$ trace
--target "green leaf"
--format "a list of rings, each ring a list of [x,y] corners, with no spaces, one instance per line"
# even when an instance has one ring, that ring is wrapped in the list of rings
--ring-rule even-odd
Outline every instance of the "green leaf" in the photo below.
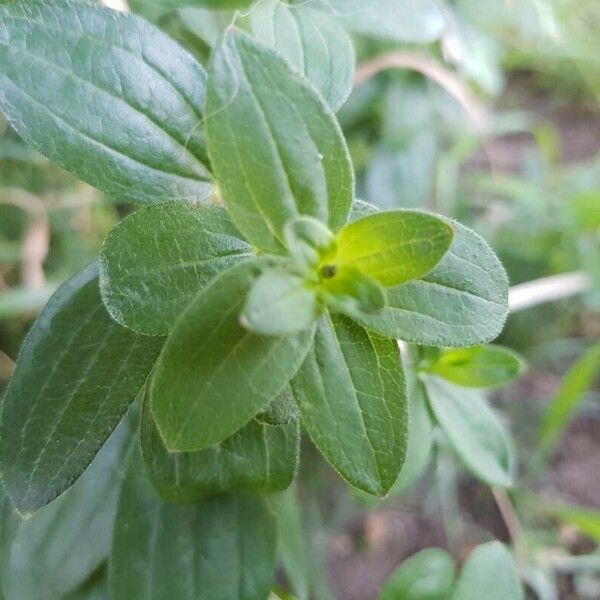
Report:
[[[2,504],[3,528],[12,520],[13,531],[10,540],[2,540],[3,559],[1,563],[0,577],[5,595],[10,599],[47,599],[61,598],[84,582],[107,558],[111,544],[113,524],[121,480],[124,472],[124,458],[132,436],[134,419],[128,418],[116,430],[79,481],[62,496],[24,521],[13,511],[5,496]]]
[[[568,209],[572,212],[576,219],[579,226],[584,230],[592,231],[600,228],[600,190],[596,190],[583,193],[571,199],[568,203]]]
[[[103,300],[112,317],[124,325],[142,333],[153,335],[168,333],[177,319],[202,289],[217,275],[251,254],[251,247],[240,238],[225,209],[211,204],[186,205],[178,203],[166,203],[137,210],[118,224],[106,238],[101,254],[100,284]]]
[[[508,348],[496,345],[487,345],[461,349],[455,349],[444,351],[438,359],[428,370],[437,375],[459,385],[470,387],[488,387],[506,384],[519,376],[525,368],[525,363],[521,356]]]
[[[287,490],[267,499],[276,519],[278,536],[278,553],[285,569],[286,575],[297,600],[308,600],[310,588],[308,550],[303,527],[302,509],[299,501],[297,487],[293,484]]]
[[[480,600],[484,598],[488,600],[523,600],[525,596],[513,558],[505,546],[499,542],[494,541],[477,547],[471,554],[461,573],[456,587],[452,597],[455,600]]]
[[[297,423],[277,426],[262,424],[253,419],[235,434],[218,445],[193,453],[168,453],[152,419],[149,402],[145,401],[141,424],[141,448],[149,477],[154,487],[162,498],[169,502],[194,502],[208,497],[230,492],[242,492],[271,493],[284,490],[290,485],[296,472],[299,455],[299,428]]]
[[[241,8],[247,8],[253,4],[256,0],[159,0],[165,6],[173,7],[188,6],[195,6],[204,7],[213,10],[231,10]]]
[[[315,87],[335,112],[344,104],[352,90],[355,56],[353,44],[347,33],[334,17],[322,11],[316,10],[305,4],[300,4],[293,6],[277,0],[267,0],[258,4],[250,16],[252,35],[266,46],[273,48],[299,70]]]
[[[298,369],[310,347],[313,336],[312,329],[293,336],[277,337],[256,335],[241,326],[239,317],[251,286],[264,269],[281,263],[267,258],[246,261],[222,274],[200,293],[197,299],[183,314],[174,327],[158,360],[150,391],[152,411],[159,430],[168,449],[174,451],[197,451],[218,443],[230,436],[259,412],[264,411]]]
[[[566,504],[546,503],[542,500],[541,503],[541,508],[543,512],[556,518],[560,521],[573,525],[585,535],[600,543],[600,511],[584,507]]]
[[[286,425],[298,421],[299,417],[299,411],[290,389],[286,387],[283,392],[278,395],[269,405],[265,411],[256,415],[255,419],[261,423],[272,425]]]
[[[395,571],[388,580],[379,596],[379,600],[443,600],[448,598],[453,586],[456,569],[454,560],[448,552],[439,548],[430,548],[421,551],[407,559]]]
[[[224,497],[192,505],[174,506],[161,501],[146,478],[139,456],[135,453],[121,492],[116,520],[110,567],[111,598],[115,600],[190,600],[264,600],[271,589],[275,564],[276,533],[274,520],[262,498],[254,496]]]
[[[541,429],[538,453],[539,452],[543,455],[549,455],[555,447],[562,434],[587,393],[600,373],[600,342],[589,348],[571,367],[564,378],[546,413]]]
[[[135,398],[147,378],[162,344],[162,339],[140,336],[120,326],[109,317],[101,301],[98,283],[98,266],[94,263],[61,286],[44,309],[26,339],[17,360],[17,366],[7,391],[0,429],[0,464],[6,491],[18,510],[25,514],[33,512],[54,499],[71,485],[86,468]]]
[[[512,486],[516,462],[512,442],[506,430],[489,406],[480,392],[472,389],[462,388],[434,376],[425,376],[425,383],[429,404],[438,423],[447,436],[452,446],[470,471],[481,480],[490,485],[502,487]]]
[[[285,245],[294,264],[303,270],[313,269],[335,253],[335,238],[328,228],[319,221],[310,217],[300,217],[285,225],[284,232]]]
[[[411,43],[427,43],[435,41],[447,27],[447,19],[441,7],[433,0],[370,0],[366,2],[362,0],[322,0],[322,4],[336,15],[350,29],[359,33],[398,42]]]
[[[241,324],[250,331],[269,336],[278,336],[294,334],[310,328],[318,319],[323,311],[323,307],[319,301],[315,285],[308,282],[302,277],[289,272],[286,268],[275,268],[264,271],[253,284],[241,316]]]
[[[303,423],[312,440],[331,465],[352,485],[372,494],[385,495],[397,478],[405,458],[407,431],[407,402],[404,376],[397,345],[394,341],[371,334],[346,318],[326,315],[319,321],[313,347],[291,384],[293,393],[299,405]]]
[[[46,157],[90,184],[119,199],[151,203],[167,199],[194,200],[206,198],[212,193],[202,132],[198,128],[203,119],[206,73],[193,57],[160,31],[140,18],[85,3],[63,0],[19,0],[0,5],[0,108],[23,139]]]
[[[339,269],[335,268],[335,275],[330,278],[323,279],[321,283],[321,293],[324,300],[331,309],[351,317],[356,315],[376,313],[384,308],[387,302],[385,289],[374,279],[364,274],[355,267],[343,267]]]
[[[501,332],[508,313],[508,279],[500,262],[487,243],[474,232],[455,221],[448,220],[455,232],[454,240],[449,250],[436,267],[424,277],[387,290],[387,306],[377,315],[354,317],[364,326],[383,335],[422,345],[451,347],[472,346],[492,340]],[[374,212],[374,208],[358,201],[355,205],[355,213],[357,217]]]
[[[326,224],[334,233],[345,223],[353,196],[354,179],[349,154],[340,128],[329,108],[302,76],[289,66],[286,60],[241,32],[232,29],[214,52],[209,74],[207,98],[207,138],[212,165],[225,203],[238,227],[250,242],[262,250],[280,253],[284,225],[299,216],[312,216]]]
[[[335,262],[340,268],[353,267],[374,278],[387,287],[396,286],[409,280],[423,277],[438,264],[451,245],[453,237],[453,229],[447,222],[429,213],[405,210],[397,210],[378,213],[360,218],[345,226],[338,235]]]

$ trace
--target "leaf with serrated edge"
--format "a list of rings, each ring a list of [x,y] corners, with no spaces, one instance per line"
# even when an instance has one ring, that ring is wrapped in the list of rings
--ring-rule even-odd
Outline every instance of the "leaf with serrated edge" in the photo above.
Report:
[[[232,492],[274,493],[286,489],[291,483],[296,472],[299,455],[299,427],[297,422],[285,425],[268,425],[252,420],[232,436],[218,445],[193,453],[168,453],[153,421],[149,405],[146,400],[141,423],[141,447],[147,472],[154,487],[162,498],[169,502],[193,502],[209,497]]]
[[[303,424],[317,447],[334,468],[352,485],[372,494],[385,495],[396,479],[405,459],[407,432],[407,403],[405,381],[398,348],[395,342],[370,333],[344,317],[324,315],[319,322],[312,348],[290,386],[299,405]]]
[[[436,420],[449,439],[451,445],[472,473],[481,480],[491,485],[502,487],[512,487],[516,462],[512,441],[504,427],[490,408],[481,392],[471,389],[460,387],[434,376],[424,376],[424,380],[429,404]]]
[[[189,505],[172,505],[161,501],[154,491],[145,474],[141,459],[136,451],[121,491],[116,519],[110,566],[110,589],[113,600],[162,600],[166,598],[204,600],[264,600],[269,595],[274,577],[276,546],[276,531],[274,519],[263,498],[256,496],[226,496]]]
[[[275,52],[259,44],[246,34],[232,28],[213,53],[208,82],[206,131],[211,164],[225,203],[236,225],[249,241],[263,251],[281,253],[284,224],[302,215],[315,217],[336,231],[345,223],[353,196],[354,179],[349,154],[340,127],[326,104],[300,74]]]
[[[199,200],[208,197],[212,192],[201,125],[205,95],[206,72],[193,57],[158,29],[136,16],[109,10],[92,4],[62,0],[28,0],[0,4],[0,108],[16,131],[40,153],[88,183],[121,200],[151,203],[167,199]]]
[[[355,54],[351,39],[335,17],[304,4],[292,6],[278,0],[267,0],[259,3],[250,16],[251,29],[254,37],[267,46],[273,48],[293,64],[316,88],[334,111],[338,110],[344,103],[352,91]]]
[[[98,266],[94,263],[61,286],[46,306],[23,344],[6,396],[0,429],[0,463],[5,489],[17,508],[24,513],[30,513],[50,502],[69,487],[83,472],[135,398],[151,370],[163,342],[162,338],[150,338],[133,333],[112,320],[101,302],[98,281]]]
[[[224,208],[209,204],[188,205],[177,203],[166,203],[160,205],[143,208],[130,215],[118,224],[106,238],[101,254],[100,284],[103,300],[112,317],[124,325],[142,333],[152,335],[168,333],[177,319],[203,288],[216,276],[250,255],[252,250],[236,230]]]
[[[255,334],[242,327],[239,317],[251,286],[264,269],[281,264],[281,260],[264,257],[248,260],[222,274],[200,293],[196,301],[187,309],[176,323],[158,360],[150,388],[151,406],[156,423],[167,448],[174,451],[192,451],[201,450],[226,439],[258,413],[263,411],[294,375],[309,349],[313,337],[314,327],[294,336],[272,337]]]
[[[360,218],[345,226],[337,235],[337,252],[334,259],[336,265],[341,268],[352,267],[377,280],[386,287],[397,286],[409,280],[423,277],[438,264],[450,246],[453,238],[453,229],[446,221],[426,212],[406,210],[396,210],[377,213]]]
[[[423,345],[452,347],[471,346],[490,341],[500,334],[508,313],[508,280],[502,265],[488,244],[478,235],[458,222],[447,219],[455,231],[453,244],[437,266],[422,279],[409,281],[399,286],[387,289],[387,305],[379,314],[354,317],[365,327],[384,335]],[[364,202],[356,202],[354,212],[356,218],[377,210]]]

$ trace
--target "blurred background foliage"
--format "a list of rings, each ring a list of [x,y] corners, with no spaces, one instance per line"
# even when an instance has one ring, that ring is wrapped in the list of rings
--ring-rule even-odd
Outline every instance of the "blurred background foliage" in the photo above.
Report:
[[[357,78],[353,93],[339,115],[356,166],[358,197],[384,208],[415,207],[438,211],[462,221],[483,235],[502,258],[513,285],[557,274],[578,271],[592,282],[582,294],[513,313],[500,342],[526,355],[530,369],[516,384],[493,393],[493,402],[514,436],[520,460],[518,486],[504,496],[467,474],[459,460],[438,441],[435,452],[384,501],[368,501],[348,490],[305,444],[299,486],[302,510],[293,491],[278,501],[289,514],[284,539],[287,572],[296,589],[321,600],[334,596],[347,600],[372,598],[396,565],[422,548],[439,544],[463,558],[473,546],[494,536],[513,545],[533,597],[600,599],[600,394],[598,387],[600,320],[600,75],[600,2],[593,0],[403,0],[405,20],[385,19],[386,0],[372,2],[379,18],[352,20],[354,0],[309,0],[324,9],[334,11],[352,32],[357,54]],[[0,117],[0,387],[8,380],[19,346],[33,318],[59,283],[94,259],[106,233],[132,207],[105,196],[61,171],[27,147]],[[244,27],[252,16],[205,10],[174,0],[130,0],[129,8],[160,25],[205,63],[222,30],[234,21]]]

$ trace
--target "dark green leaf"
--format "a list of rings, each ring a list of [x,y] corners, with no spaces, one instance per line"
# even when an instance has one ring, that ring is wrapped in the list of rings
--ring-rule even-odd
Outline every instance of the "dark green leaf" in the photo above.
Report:
[[[315,10],[305,2],[294,6],[277,0],[263,0],[250,14],[252,35],[262,43],[274,49],[292,63],[316,88],[335,112],[344,104],[352,89],[355,58],[351,39],[336,18],[322,11]]]
[[[254,496],[234,497],[223,497],[188,506],[173,506],[160,501],[146,477],[137,452],[133,457],[119,500],[110,568],[111,597],[115,600],[252,600],[265,600],[271,588],[275,564],[276,532],[274,520],[262,498]]]
[[[151,203],[167,199],[197,200],[208,197],[212,191],[206,166],[205,146],[200,128],[205,92],[206,72],[188,53],[153,26],[137,17],[85,3],[63,0],[18,0],[0,5],[0,107],[19,134],[39,152],[85,181],[120,199]]]
[[[491,486],[508,487],[512,485],[516,463],[512,441],[504,427],[490,408],[481,392],[471,389],[459,387],[434,376],[426,376],[425,383],[429,404],[437,421],[447,436],[452,446],[473,474]]]
[[[600,373],[600,342],[589,348],[575,363],[570,369],[562,381],[559,389],[553,399],[544,419],[542,426],[539,445],[539,451],[546,455],[552,451],[576,410]]]
[[[406,451],[407,423],[406,389],[398,348],[395,342],[372,334],[345,318],[325,315],[319,322],[313,346],[298,373],[292,381],[292,390],[300,408],[303,423],[316,446],[337,471],[353,485],[369,493],[380,495],[386,494],[396,479],[404,461]]]
[[[176,203],[167,203],[138,210],[119,223],[106,238],[102,251],[100,281],[103,300],[113,318],[128,327],[146,334],[164,334],[169,332],[177,319],[202,289],[220,272],[226,270],[251,253],[251,247],[241,239],[224,208],[209,204],[187,205]]]
[[[452,597],[455,600],[480,600],[484,598],[488,600],[523,600],[525,596],[513,558],[505,546],[497,541],[478,546],[471,554],[461,573]]]
[[[448,220],[455,232],[453,244],[437,266],[424,277],[387,290],[387,306],[380,314],[361,318],[361,324],[384,335],[401,339],[409,342],[431,346],[471,346],[490,341],[501,332],[508,312],[508,279],[500,262],[486,242],[474,232],[455,221]],[[355,215],[361,216],[374,210],[364,203],[356,202]]]
[[[402,563],[390,577],[380,595],[378,600],[444,600],[448,598],[453,586],[456,569],[453,558],[447,551],[437,548],[428,548],[412,556]]]
[[[444,351],[438,359],[428,370],[433,373],[457,384],[468,387],[488,387],[506,384],[519,376],[525,367],[525,363],[521,356],[508,348],[496,345],[487,345],[461,349],[455,349]]]
[[[280,337],[260,336],[242,327],[239,317],[251,286],[264,269],[280,263],[267,258],[246,261],[221,275],[202,291],[195,302],[188,308],[177,322],[158,361],[151,387],[152,411],[159,430],[168,449],[176,451],[197,451],[223,441],[257,414],[265,409],[295,373],[310,348],[313,335],[312,329],[293,336]]]
[[[169,453],[166,449],[152,419],[149,403],[145,402],[141,426],[141,447],[149,477],[161,497],[170,502],[192,502],[227,492],[242,492],[271,493],[284,490],[289,486],[296,472],[299,453],[299,431],[297,423],[275,426],[262,424],[253,419],[235,434],[218,445],[193,453]]]
[[[62,496],[27,519],[22,520],[10,509],[7,498],[3,504],[3,529],[11,519],[14,527],[12,545],[5,546],[3,541],[3,559],[1,565],[1,577],[3,589],[8,599],[52,599],[61,598],[84,582],[106,559],[109,552],[120,484],[124,470],[124,458],[132,436],[134,419],[128,418],[117,429],[78,482]]]
[[[312,216],[327,224],[334,233],[345,223],[353,195],[353,173],[347,148],[338,124],[328,107],[308,83],[277,54],[239,31],[231,30],[215,51],[210,69],[207,99],[207,137],[212,164],[224,201],[240,231],[261,250],[280,252],[284,225],[299,216]]]
[[[323,307],[318,298],[315,285],[308,282],[302,277],[292,273],[284,268],[266,269],[253,284],[240,318],[243,326],[249,330],[263,335],[272,336],[290,335],[310,328],[318,319],[323,312]]]
[[[378,213],[362,217],[345,226],[338,235],[335,262],[339,267],[353,267],[374,278],[387,287],[396,286],[412,279],[421,278],[432,270],[440,261],[452,243],[453,230],[449,223],[429,213],[405,210],[397,210]]]
[[[146,380],[162,344],[162,339],[139,336],[114,322],[107,313],[100,297],[97,265],[93,264],[67,282],[57,291],[41,314],[24,343],[17,361],[17,366],[6,395],[0,431],[0,462],[6,491],[19,511],[30,513],[45,505],[65,490],[80,476],[120,420]]]

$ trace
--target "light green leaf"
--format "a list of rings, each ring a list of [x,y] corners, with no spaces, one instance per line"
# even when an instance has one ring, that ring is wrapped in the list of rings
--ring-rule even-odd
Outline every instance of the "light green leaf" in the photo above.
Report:
[[[560,521],[573,525],[579,529],[583,534],[590,537],[600,543],[600,511],[589,508],[578,506],[565,504],[547,503],[541,500],[541,505],[542,511],[556,518]]]
[[[287,4],[278,0],[267,0],[260,2],[250,15],[251,28],[253,36],[266,46],[273,48],[299,70],[315,87],[334,111],[338,110],[344,103],[352,91],[355,60],[354,48],[351,39],[336,18],[322,11],[316,10],[307,4],[300,3],[296,5]]]
[[[300,276],[289,272],[286,268],[276,268],[264,270],[253,284],[240,318],[243,326],[253,332],[269,336],[278,336],[294,334],[310,328],[318,319],[323,311],[323,307],[318,298],[316,287]]]
[[[286,425],[295,422],[299,419],[299,411],[290,389],[286,387],[283,392],[278,395],[269,405],[265,411],[256,415],[255,419],[260,423],[272,425]]]
[[[247,8],[253,4],[256,0],[159,0],[163,5],[171,7],[190,6],[195,6],[204,7],[213,10],[230,10],[242,8]]]
[[[591,191],[583,193],[571,199],[568,203],[568,208],[574,215],[580,227],[585,230],[592,231],[600,228],[600,190]]]
[[[124,325],[142,333],[152,335],[168,333],[177,319],[202,289],[217,275],[251,254],[251,247],[241,239],[223,207],[208,204],[188,205],[177,203],[167,203],[141,209],[128,216],[113,229],[106,239],[101,254],[100,284],[103,300],[112,317]]]
[[[329,229],[319,221],[310,217],[300,217],[285,225],[284,232],[285,245],[294,264],[303,270],[313,269],[335,253],[335,238]]]
[[[448,598],[453,586],[456,569],[454,560],[448,552],[439,548],[430,548],[421,551],[407,559],[395,571],[385,585],[378,600],[444,600]]]
[[[499,542],[494,541],[477,547],[471,554],[461,573],[453,595],[453,600],[480,600],[484,598],[488,600],[523,600],[525,596],[513,558],[505,546]]]
[[[508,313],[508,279],[500,262],[486,242],[474,232],[455,221],[447,220],[454,230],[455,236],[451,247],[436,267],[424,277],[387,290],[387,306],[377,315],[354,317],[364,326],[383,335],[422,345],[451,347],[472,346],[492,340],[501,332]],[[376,210],[363,202],[356,202],[354,214],[358,217]]]
[[[97,264],[92,264],[60,287],[42,312],[23,345],[6,395],[0,430],[0,464],[5,488],[16,508],[23,513],[31,513],[53,500],[77,480],[121,419],[147,378],[162,344],[162,339],[140,336],[115,323],[107,313],[100,298]]]
[[[161,501],[147,479],[137,451],[133,456],[120,496],[110,566],[110,580],[111,596],[114,600],[165,600],[264,600],[268,595],[273,582],[275,564],[276,532],[274,520],[262,498],[256,496],[224,497],[190,505],[174,506]]]
[[[265,268],[270,268],[281,262],[263,258],[246,261],[222,274],[200,293],[197,299],[183,314],[174,327],[158,360],[150,391],[152,411],[159,430],[167,448],[173,451],[197,451],[218,443],[230,436],[258,413],[264,411],[298,369],[310,347],[313,335],[313,328],[294,336],[277,337],[256,335],[241,326],[239,317],[252,284]]]
[[[353,267],[374,278],[387,287],[395,286],[412,279],[421,278],[432,270],[440,261],[452,243],[453,229],[447,222],[429,213],[405,210],[397,210],[378,213],[360,218],[345,226],[338,235],[335,262],[340,268]]]
[[[159,30],[140,18],[90,4],[66,0],[18,0],[0,5],[0,107],[10,123],[26,142],[55,163],[108,194],[123,200],[151,203],[167,199],[192,200],[204,199],[212,193],[202,132],[199,126],[203,118],[206,72],[194,58]]]
[[[385,495],[397,478],[405,458],[407,431],[407,403],[405,383],[398,348],[395,342],[372,334],[345,318],[326,315],[319,321],[313,347],[291,384],[292,391],[299,405],[303,423],[311,438],[324,456],[345,479],[356,487],[372,494]]]
[[[331,309],[349,316],[378,313],[386,306],[386,290],[375,280],[354,267],[345,267],[339,268],[335,267],[335,272],[332,277],[323,279],[321,283],[321,293],[324,300]],[[327,270],[327,265],[322,269]]]
[[[427,43],[435,41],[447,27],[446,18],[440,6],[433,0],[370,0],[366,2],[362,0],[322,0],[322,4],[340,18],[348,28],[359,33],[398,42],[411,43]]]
[[[259,44],[246,34],[232,29],[214,52],[209,75],[207,99],[207,137],[212,166],[224,200],[237,226],[250,242],[262,250],[277,253],[282,251],[283,226],[299,216],[312,216],[326,224],[334,233],[345,223],[353,196],[354,178],[348,151],[339,126],[330,110],[310,85],[275,52]]]
[[[8,599],[27,599],[52,600],[63,597],[84,582],[107,558],[109,552],[120,484],[124,471],[124,458],[133,433],[133,419],[128,418],[118,427],[84,474],[65,494],[24,521],[13,511],[5,496],[2,503],[3,529],[12,521],[13,532],[10,540],[2,540],[2,558],[0,576],[4,593]]]
[[[429,404],[438,423],[447,436],[452,446],[471,472],[481,480],[490,485],[502,487],[512,486],[516,462],[512,442],[507,432],[487,403],[481,392],[471,389],[459,387],[434,376],[426,376],[424,380]]]
[[[223,493],[238,492],[272,493],[284,490],[290,485],[296,472],[299,454],[299,427],[297,423],[277,426],[262,424],[253,419],[235,434],[218,445],[193,453],[168,453],[152,419],[149,404],[146,400],[141,423],[141,447],[148,475],[155,489],[164,500],[170,502],[193,502]]]
[[[600,342],[589,348],[571,367],[564,378],[546,413],[541,429],[539,445],[539,452],[544,455],[551,453],[583,399],[600,373]]]
[[[506,384],[519,376],[525,368],[525,361],[520,355],[506,347],[489,345],[460,349],[445,350],[438,359],[428,370],[433,373],[459,385],[470,387],[488,387]]]

